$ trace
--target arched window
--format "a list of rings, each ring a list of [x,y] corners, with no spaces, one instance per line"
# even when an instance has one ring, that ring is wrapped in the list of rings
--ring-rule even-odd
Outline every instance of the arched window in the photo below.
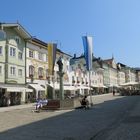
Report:
[[[46,79],[47,79],[51,78],[49,76],[49,69],[46,69]]]
[[[29,77],[33,77],[34,75],[34,66],[30,65],[29,68]]]
[[[43,68],[39,67],[38,70],[38,75],[39,79],[42,79],[43,77]]]

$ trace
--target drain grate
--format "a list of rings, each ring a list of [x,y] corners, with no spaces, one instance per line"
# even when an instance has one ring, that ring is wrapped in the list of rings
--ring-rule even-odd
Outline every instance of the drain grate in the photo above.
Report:
[[[140,123],[140,116],[130,116],[132,117],[127,117],[124,121],[124,123]]]

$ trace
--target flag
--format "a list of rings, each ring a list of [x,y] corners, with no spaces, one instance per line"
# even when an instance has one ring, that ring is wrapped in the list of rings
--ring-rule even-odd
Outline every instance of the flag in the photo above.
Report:
[[[57,44],[53,43],[48,43],[48,63],[49,73],[50,75],[54,75],[54,67],[56,58],[56,54]]]
[[[87,70],[90,71],[92,68],[92,46],[93,48],[92,43],[92,37],[88,36],[84,36],[82,37],[84,49],[84,55],[85,57]]]

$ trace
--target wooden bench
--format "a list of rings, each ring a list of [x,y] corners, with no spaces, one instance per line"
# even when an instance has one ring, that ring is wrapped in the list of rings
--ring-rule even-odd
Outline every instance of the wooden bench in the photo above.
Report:
[[[60,101],[58,100],[48,100],[48,101],[47,105],[45,105],[40,109],[45,110],[56,110],[60,108]]]

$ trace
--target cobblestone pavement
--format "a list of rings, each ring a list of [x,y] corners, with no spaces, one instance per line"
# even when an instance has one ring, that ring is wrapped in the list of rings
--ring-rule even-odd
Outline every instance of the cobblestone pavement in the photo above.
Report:
[[[32,140],[30,139],[37,140],[125,140],[123,139],[132,140],[139,140],[140,138],[140,96],[130,96],[126,97],[122,96],[117,96],[113,97],[112,94],[96,96],[93,97],[94,106],[88,110],[81,109],[73,110],[49,111],[45,111],[40,113],[32,113],[33,106],[24,106],[16,108],[7,109],[3,109],[3,111],[0,111],[0,140]]]

